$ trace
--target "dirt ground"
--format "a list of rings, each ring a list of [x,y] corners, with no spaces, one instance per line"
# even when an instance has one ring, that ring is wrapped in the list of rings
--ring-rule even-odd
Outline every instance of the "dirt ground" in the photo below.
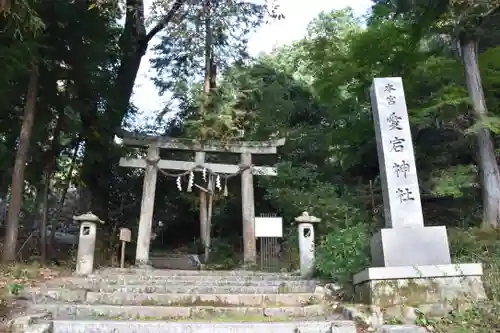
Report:
[[[36,263],[30,264],[20,264],[0,265],[0,333],[6,332],[6,325],[10,319],[23,314],[28,300],[24,300],[16,296],[24,289],[29,288],[43,282],[59,277],[72,275],[72,271],[70,268],[58,266],[47,266],[43,267]]]

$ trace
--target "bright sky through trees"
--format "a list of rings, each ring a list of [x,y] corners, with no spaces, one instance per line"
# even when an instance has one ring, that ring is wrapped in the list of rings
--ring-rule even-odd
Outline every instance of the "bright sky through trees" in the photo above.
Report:
[[[305,33],[307,24],[322,11],[329,11],[335,9],[341,9],[348,6],[352,7],[357,14],[364,15],[372,3],[370,0],[309,0],[305,2],[297,0],[279,0],[280,12],[285,15],[285,19],[268,24],[263,26],[250,37],[249,42],[249,50],[251,55],[257,55],[262,52],[270,52],[275,47],[286,44],[301,38]],[[132,99],[143,115],[139,118],[151,116],[156,111],[162,108],[162,98],[158,93],[156,88],[150,78],[154,74],[149,65],[149,61],[152,51],[148,49],[148,53],[143,58],[136,82]],[[145,5],[148,10],[151,6],[152,0],[145,0]]]

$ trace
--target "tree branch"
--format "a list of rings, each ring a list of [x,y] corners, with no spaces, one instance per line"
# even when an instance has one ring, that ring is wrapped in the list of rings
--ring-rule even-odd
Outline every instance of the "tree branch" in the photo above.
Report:
[[[155,35],[167,26],[167,25],[173,18],[179,9],[185,4],[187,0],[176,0],[169,12],[166,14],[160,22],[156,24],[146,36],[144,40],[145,44],[149,43]]]
[[[496,11],[500,11],[500,6],[496,6],[492,8],[483,15],[483,18],[485,18],[496,13]]]

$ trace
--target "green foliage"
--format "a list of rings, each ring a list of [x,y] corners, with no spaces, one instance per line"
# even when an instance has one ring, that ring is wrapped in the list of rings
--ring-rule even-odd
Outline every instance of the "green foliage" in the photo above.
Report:
[[[268,189],[268,196],[283,212],[285,216],[298,216],[302,211],[306,211],[321,217],[326,228],[332,226],[340,226],[349,225],[349,217],[356,214],[357,209],[339,198],[336,187],[323,183],[313,183],[314,188],[309,190],[305,189],[294,189],[290,188]],[[319,228],[323,228],[322,224]]]
[[[193,93],[197,96],[196,100],[200,100],[195,105],[200,105],[204,103],[211,106],[210,112],[199,115],[187,116],[184,121],[185,134],[189,137],[198,137],[204,140],[219,140],[223,142],[229,142],[241,136],[240,132],[243,127],[242,123],[246,112],[237,108],[241,97],[241,92],[235,89],[229,84],[224,84],[209,96],[206,101],[201,101],[204,97],[200,89]]]
[[[452,254],[455,262],[460,263],[467,263],[476,262],[483,263],[484,274],[483,281],[489,300],[485,302],[473,302],[472,308],[466,309],[458,309],[441,320],[434,323],[434,331],[441,333],[485,333],[496,332],[500,327],[500,257],[500,232],[496,230],[488,230],[474,228],[465,230],[453,229],[449,231],[449,237]]]
[[[298,238],[297,228],[291,228],[288,229],[284,235],[283,239],[282,248],[282,259],[283,257],[282,264],[283,268],[289,271],[296,271],[300,266],[300,258]]]
[[[431,176],[432,178],[431,183],[433,187],[431,190],[434,195],[439,196],[445,196],[460,197],[464,195],[464,189],[471,188],[477,186],[477,167],[473,165],[460,165],[458,166],[453,166],[447,169],[435,171]]]
[[[0,19],[0,22],[5,23],[2,33],[13,34],[14,38],[21,40],[23,40],[27,37],[28,39],[35,35],[39,34],[45,27],[45,24],[40,16],[37,12],[36,8],[39,1],[37,0],[22,0],[18,1],[11,1],[10,9],[0,15],[5,16]]]
[[[319,227],[319,231],[326,230],[335,227],[349,226],[351,217],[359,214],[359,210],[350,202],[339,196],[339,187],[332,184],[321,180],[321,175],[312,165],[301,167],[295,167],[288,163],[282,163],[278,169],[280,176],[271,180],[266,184],[267,190],[266,198],[270,200],[275,207],[279,208],[285,219],[290,220],[299,215],[304,211],[322,218],[322,222]]]
[[[367,267],[370,257],[369,253],[370,235],[366,221],[356,221],[355,224],[349,225],[345,227],[332,230],[328,234],[321,238],[316,251],[316,263],[317,271],[325,277],[332,278],[336,281],[344,285],[349,284],[352,280],[352,275]]]
[[[234,269],[238,265],[239,261],[235,255],[233,245],[229,243],[226,239],[216,238],[211,240],[211,249],[209,261],[207,265],[207,269],[222,270],[227,270]]]
[[[174,92],[177,97],[184,98],[183,94],[186,88],[193,84],[199,83],[205,64],[205,30],[206,16],[203,6],[204,2],[197,2],[188,8],[181,23],[177,25],[167,34],[161,38],[161,42],[154,48],[157,56],[152,60],[153,68],[157,70],[158,75],[155,81],[161,92]],[[222,73],[232,61],[240,62],[248,57],[247,50],[247,34],[262,23],[266,6],[249,2],[231,1],[219,2],[215,5],[209,18],[213,32],[213,40],[214,52],[217,63],[217,72]]]
[[[466,133],[469,134],[475,134],[480,130],[481,130],[485,128],[496,134],[500,134],[500,117],[493,117],[489,116],[491,117],[484,117],[475,122],[475,124],[471,127],[467,129]]]
[[[291,221],[304,210],[323,219],[315,228],[318,244],[316,248],[317,270],[320,275],[337,281],[344,284],[349,282],[353,273],[360,270],[368,264],[369,254],[369,238],[370,232],[364,212],[355,206],[355,201],[351,200],[346,196],[342,197],[339,194],[339,188],[328,182],[321,181],[321,172],[312,165],[301,167],[295,167],[288,163],[281,163],[279,170],[279,177],[267,184],[267,197],[286,219]],[[284,246],[290,268],[294,267],[293,262],[298,260],[293,248],[297,249],[296,228],[292,225],[285,238]]]
[[[15,296],[19,295],[19,294],[24,288],[24,286],[20,284],[16,283],[12,283],[12,284],[7,285],[7,289],[8,289],[10,295],[14,295]]]

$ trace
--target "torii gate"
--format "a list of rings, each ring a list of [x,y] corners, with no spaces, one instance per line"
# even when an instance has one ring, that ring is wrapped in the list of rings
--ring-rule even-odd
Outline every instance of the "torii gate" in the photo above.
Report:
[[[242,170],[241,177],[242,215],[244,248],[244,260],[246,264],[256,263],[255,211],[253,175],[272,176],[277,176],[277,169],[273,167],[252,165],[252,155],[259,154],[277,154],[277,147],[285,145],[285,138],[261,142],[249,141],[225,143],[211,141],[202,143],[188,139],[177,139],[161,136],[142,136],[123,131],[121,135],[123,144],[129,146],[148,147],[146,159],[137,159],[121,158],[119,163],[121,167],[146,168],[145,172],[136,252],[136,266],[147,266],[149,261],[150,240],[158,169],[183,170],[192,170],[201,171],[204,167],[218,174],[234,174]],[[159,152],[161,148],[175,150],[186,150],[195,152],[195,162],[169,160],[161,160]],[[241,165],[212,163],[205,163],[205,156],[206,152],[240,154]],[[203,218],[200,211],[200,222],[203,236]],[[153,160],[156,164],[148,163]]]

